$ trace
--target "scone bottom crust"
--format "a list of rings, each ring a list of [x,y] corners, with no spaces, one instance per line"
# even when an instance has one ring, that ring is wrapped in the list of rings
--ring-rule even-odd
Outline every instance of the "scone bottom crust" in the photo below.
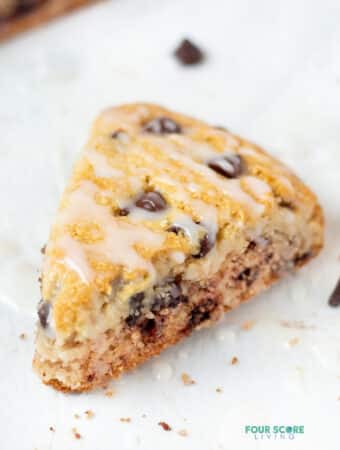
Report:
[[[256,146],[224,130],[151,104],[132,104],[110,109],[101,114],[95,123],[89,140],[76,164],[70,181],[65,191],[45,250],[41,281],[42,300],[38,308],[39,321],[34,366],[45,383],[63,391],[83,391],[101,385],[136,366],[198,328],[209,325],[220,318],[223,313],[258,293],[285,274],[301,266],[318,253],[323,243],[323,215],[315,196],[288,168]]]

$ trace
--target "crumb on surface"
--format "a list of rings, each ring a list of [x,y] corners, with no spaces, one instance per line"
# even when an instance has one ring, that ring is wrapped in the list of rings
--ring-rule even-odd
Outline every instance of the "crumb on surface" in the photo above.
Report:
[[[26,333],[21,333],[19,336],[19,337],[21,340],[25,340],[27,337]]]
[[[167,423],[163,421],[161,421],[157,424],[162,427],[164,431],[171,431],[172,428]]]
[[[339,397],[338,395],[337,400],[340,401],[340,396]]]
[[[235,365],[239,363],[239,361],[237,357],[235,356],[233,356],[231,360],[231,365]]]
[[[51,432],[55,432],[55,428],[52,426],[50,426],[49,429]]]
[[[188,385],[192,385],[196,383],[190,376],[190,375],[186,373],[182,373],[181,377],[183,384],[187,386]]]
[[[141,414],[143,415],[140,417],[145,418],[148,416],[146,414]]]
[[[76,419],[80,419],[80,415],[76,413],[74,415],[75,420]]]
[[[184,437],[188,436],[188,431],[186,429],[182,429],[177,432],[179,435]]]
[[[113,389],[109,389],[105,391],[105,396],[110,397],[111,397],[115,394],[114,393]]]
[[[86,418],[89,419],[90,419],[94,417],[94,412],[91,410],[86,410],[85,413]]]
[[[217,393],[222,393],[223,391],[221,387],[217,387],[216,390]]]
[[[248,331],[254,327],[255,323],[256,322],[252,320],[248,320],[244,322],[241,325],[241,329],[245,331]]]
[[[129,423],[131,422],[131,418],[129,417],[123,418],[125,417],[122,417],[118,420],[121,420],[119,421],[125,423]]]
[[[73,429],[72,427],[72,432],[75,438],[77,439],[81,439],[82,437],[81,435],[75,427]]]
[[[299,338],[297,337],[296,337],[289,339],[288,344],[291,347],[297,345],[299,342]]]
[[[285,328],[305,329],[315,329],[316,327],[312,325],[308,325],[306,324],[301,320],[281,320],[280,323],[281,326]]]

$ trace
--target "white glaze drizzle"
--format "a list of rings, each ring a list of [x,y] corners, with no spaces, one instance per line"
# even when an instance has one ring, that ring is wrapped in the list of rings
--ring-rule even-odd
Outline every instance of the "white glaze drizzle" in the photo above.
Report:
[[[85,151],[85,158],[90,162],[93,167],[96,177],[103,178],[115,178],[124,176],[123,172],[111,166],[106,156],[94,150],[89,149]]]
[[[272,192],[270,187],[267,183],[260,179],[256,177],[252,176],[244,176],[242,182],[245,183],[248,188],[253,194],[255,197],[261,201],[265,200],[271,193]]]
[[[191,159],[191,158],[174,148],[174,146],[168,143],[164,143],[161,150],[169,157],[175,161],[179,161],[186,167],[188,167],[200,175],[213,185],[219,188],[226,195],[246,206],[254,215],[261,215],[263,211],[263,206],[257,202],[241,188],[240,179],[227,179],[219,176],[208,167]],[[158,164],[162,164],[159,161]]]
[[[64,250],[64,257],[63,262],[71,269],[77,272],[81,279],[90,282],[93,276],[93,272],[88,261],[89,256],[124,266],[130,269],[147,269],[152,279],[155,275],[153,265],[141,257],[134,248],[135,244],[147,243],[148,247],[159,247],[165,239],[161,233],[155,233],[142,226],[137,228],[133,225],[116,220],[108,208],[97,204],[93,199],[98,189],[90,181],[84,181],[77,190],[69,194],[66,207],[59,212],[57,224],[63,227],[65,231],[62,237],[58,239],[56,245]],[[104,240],[91,244],[85,244],[70,237],[65,230],[65,225],[83,222],[97,223],[104,234]]]
[[[185,234],[190,240],[194,244],[192,245],[197,245],[199,241],[202,227],[194,222],[190,216],[186,214],[179,211],[177,211],[172,215],[173,225],[177,226],[183,229]]]

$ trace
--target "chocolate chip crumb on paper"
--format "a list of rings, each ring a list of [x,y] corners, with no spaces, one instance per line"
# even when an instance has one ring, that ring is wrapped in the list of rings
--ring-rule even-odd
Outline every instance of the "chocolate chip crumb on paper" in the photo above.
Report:
[[[113,389],[109,389],[105,391],[105,396],[109,397],[110,398],[114,396],[114,391]]]
[[[74,438],[78,440],[82,438],[82,435],[78,432],[77,428],[73,427],[72,430],[72,431]]]
[[[163,421],[161,421],[157,424],[162,427],[164,431],[170,431],[173,429],[170,426],[170,425]]]
[[[86,410],[85,413],[84,412],[86,418],[88,419],[92,419],[94,416],[94,412],[91,410]]]
[[[185,429],[180,429],[182,430],[178,430],[177,434],[183,437],[187,437],[188,435],[188,431]]]
[[[196,381],[191,378],[189,374],[185,373],[182,373],[181,375],[181,379],[184,385],[188,386],[196,384]]]
[[[230,362],[232,364],[230,365],[235,365],[239,363],[239,359],[235,356],[233,356]]]
[[[189,66],[196,65],[203,62],[205,55],[203,51],[195,44],[191,40],[187,39],[183,39],[176,49],[174,54],[177,59],[182,65]]]
[[[255,325],[255,321],[253,320],[248,320],[244,322],[241,325],[241,329],[245,331],[248,331],[252,329]]]
[[[125,423],[129,423],[131,422],[131,418],[129,417],[122,417],[118,420],[120,420],[120,422]]]
[[[300,341],[301,340],[297,337],[294,337],[288,340],[288,345],[289,347],[293,347],[297,345]]]

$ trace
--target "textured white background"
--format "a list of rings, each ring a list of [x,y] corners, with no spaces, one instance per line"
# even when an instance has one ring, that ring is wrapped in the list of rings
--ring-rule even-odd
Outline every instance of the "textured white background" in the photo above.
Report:
[[[327,299],[340,272],[340,4],[338,0],[247,0],[112,0],[63,19],[0,47],[0,424],[0,450],[193,449],[197,450],[274,449],[340,449],[340,310],[327,307]],[[85,139],[90,123],[99,110],[110,105],[136,100],[156,102],[225,126],[262,144],[292,167],[318,194],[327,216],[326,246],[320,257],[297,275],[285,280],[270,291],[226,316],[224,322],[213,329],[201,332],[114,384],[115,395],[108,399],[102,391],[86,395],[63,395],[43,386],[31,370],[34,328],[34,304],[40,298],[36,280],[40,259],[39,249],[46,239],[50,222],[74,158]],[[246,424],[305,425],[305,434],[291,441],[257,441],[243,432]],[[194,68],[180,68],[170,54],[182,36],[190,36],[207,50],[208,58],[204,65]],[[185,370],[198,382],[195,386],[184,387],[179,377]],[[74,419],[74,413],[82,414],[88,408],[96,413],[93,419]],[[168,422],[174,430],[166,433],[156,424],[161,420]],[[291,329],[281,325],[283,320],[304,322],[303,330],[296,322]],[[245,320],[254,320],[254,327],[246,332],[240,327]],[[71,430],[75,425],[84,438],[74,440]],[[299,337],[298,344],[290,348],[288,340]],[[119,422],[119,417],[132,417],[130,424]],[[239,357],[239,365],[230,365],[231,356]],[[176,433],[185,428],[189,435],[183,438]],[[18,338],[23,331],[29,338],[23,341]],[[215,393],[217,387],[223,388],[223,393]]]

